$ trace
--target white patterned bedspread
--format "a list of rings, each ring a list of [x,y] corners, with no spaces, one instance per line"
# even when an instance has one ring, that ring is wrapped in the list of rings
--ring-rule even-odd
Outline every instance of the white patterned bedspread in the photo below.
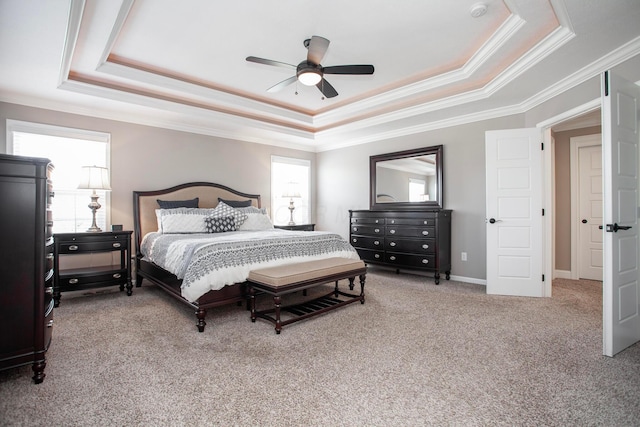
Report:
[[[250,271],[260,268],[333,257],[360,259],[354,248],[338,234],[316,231],[294,231],[274,229],[262,231],[240,231],[210,234],[163,234],[155,232],[147,234],[142,241],[141,250],[145,260],[150,261],[182,279],[181,295],[192,303],[210,290],[218,290],[225,286],[246,281]]]

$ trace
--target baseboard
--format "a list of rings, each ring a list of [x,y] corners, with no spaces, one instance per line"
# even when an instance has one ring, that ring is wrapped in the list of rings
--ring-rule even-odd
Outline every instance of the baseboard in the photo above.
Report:
[[[563,270],[554,270],[554,278],[565,279],[571,279],[571,271]]]
[[[468,283],[477,284],[481,285],[486,286],[486,279],[480,279],[461,276],[453,275],[451,275],[450,278],[452,280]]]

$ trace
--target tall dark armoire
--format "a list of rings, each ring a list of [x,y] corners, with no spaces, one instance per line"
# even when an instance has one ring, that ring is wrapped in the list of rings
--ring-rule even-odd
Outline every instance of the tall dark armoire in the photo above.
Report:
[[[45,355],[51,341],[53,322],[53,244],[51,202],[53,194],[50,177],[53,167],[48,159],[23,157],[0,154],[0,198],[2,205],[0,212],[0,370],[31,364],[35,383],[41,383],[45,376],[44,370],[46,365]]]

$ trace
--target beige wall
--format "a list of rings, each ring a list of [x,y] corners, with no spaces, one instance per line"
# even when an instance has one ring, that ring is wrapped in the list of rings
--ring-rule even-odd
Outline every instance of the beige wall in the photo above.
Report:
[[[555,221],[555,227],[556,231],[555,240],[555,269],[568,272],[571,270],[571,179],[570,156],[570,138],[585,135],[597,134],[601,132],[601,127],[597,126],[554,133],[555,145],[555,208],[556,212]]]
[[[231,140],[139,125],[4,103],[0,103],[0,152],[6,152],[6,120],[10,119],[106,132],[111,134],[111,223],[123,225],[125,229],[133,229],[132,192],[136,190],[148,190],[165,188],[182,183],[196,181],[206,181],[220,183],[242,192],[262,194],[262,206],[270,208],[270,167],[271,155],[288,156],[310,160],[315,171],[315,153]],[[315,196],[315,177],[312,175],[312,201]]]

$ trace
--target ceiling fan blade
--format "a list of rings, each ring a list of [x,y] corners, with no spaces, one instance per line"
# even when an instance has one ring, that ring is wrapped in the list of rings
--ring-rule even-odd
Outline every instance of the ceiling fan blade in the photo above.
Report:
[[[320,64],[328,48],[330,42],[328,39],[318,36],[313,35],[310,40],[308,50],[307,60],[315,64]]]
[[[249,56],[245,59],[249,62],[252,62],[266,65],[277,66],[286,68],[291,69],[296,69],[296,66],[291,64],[261,58],[252,56]]]
[[[323,73],[328,74],[348,74],[357,75],[374,74],[374,65],[341,65],[339,66],[335,66],[323,67]]]
[[[273,86],[268,89],[269,90],[266,91],[271,93],[280,91],[297,80],[297,76],[293,76],[289,78],[280,82]]]
[[[338,93],[335,89],[326,79],[322,78],[322,80],[318,83],[316,85],[326,98],[332,98],[338,95]]]

